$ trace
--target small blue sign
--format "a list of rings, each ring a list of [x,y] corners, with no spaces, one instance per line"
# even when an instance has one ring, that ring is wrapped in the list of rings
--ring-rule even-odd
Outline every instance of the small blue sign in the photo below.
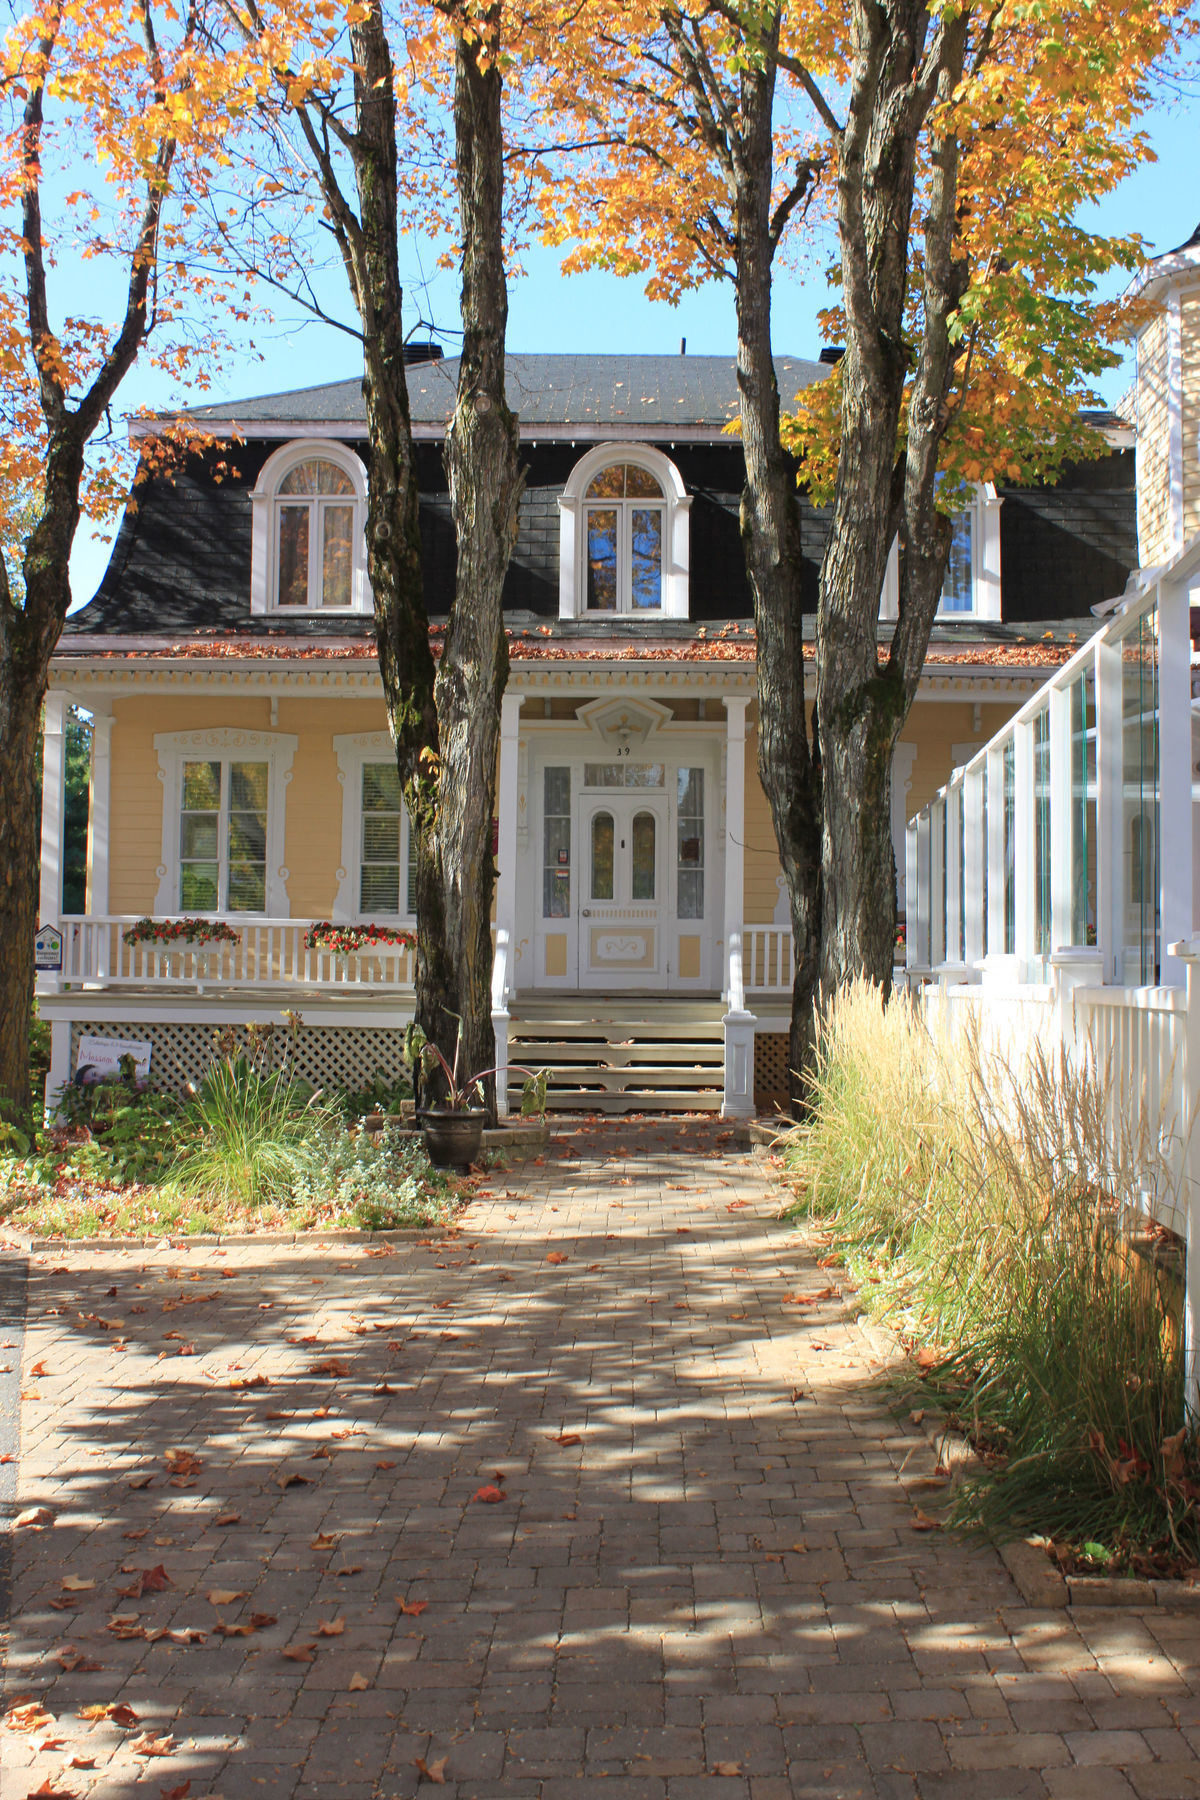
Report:
[[[35,936],[35,971],[40,972],[61,972],[63,965],[63,934],[55,927],[43,924],[38,930]]]

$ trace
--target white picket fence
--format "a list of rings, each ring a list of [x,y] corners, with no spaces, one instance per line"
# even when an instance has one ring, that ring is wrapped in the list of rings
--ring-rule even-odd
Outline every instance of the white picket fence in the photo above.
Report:
[[[92,915],[64,917],[62,982],[85,987],[146,988],[173,986],[198,991],[217,986],[251,990],[334,991],[358,989],[410,992],[413,984],[412,951],[405,945],[380,944],[345,954],[306,946],[305,937],[314,922],[305,919],[263,918],[225,921],[237,934],[236,942],[127,943],[125,934],[137,922],[133,915]]]

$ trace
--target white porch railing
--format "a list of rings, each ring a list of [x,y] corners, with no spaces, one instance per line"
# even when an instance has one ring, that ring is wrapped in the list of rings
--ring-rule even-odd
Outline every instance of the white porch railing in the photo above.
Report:
[[[752,993],[791,993],[794,979],[793,940],[791,927],[750,925],[743,929],[743,969],[745,990]]]
[[[237,943],[126,943],[125,934],[136,921],[134,915],[64,917],[62,983],[94,988],[175,987],[195,992],[214,987],[249,989],[342,990],[361,988],[408,992],[413,986],[413,952],[405,945],[380,944],[345,954],[306,946],[304,941],[313,921],[287,918],[229,918],[224,922],[237,932]]]
[[[907,844],[907,958],[910,985],[938,983],[929,1006],[944,1006],[951,1026],[972,1024],[983,1046],[1019,1075],[1032,1048],[1087,1060],[1108,1077],[1108,1129],[1116,1161],[1123,1147],[1142,1143],[1145,1177],[1131,1198],[1187,1240],[1185,1330],[1193,1405],[1200,1407],[1200,895],[1193,876],[1200,733],[1193,692],[1190,610],[1200,603],[1200,539],[1195,540],[1117,610],[909,824]]]

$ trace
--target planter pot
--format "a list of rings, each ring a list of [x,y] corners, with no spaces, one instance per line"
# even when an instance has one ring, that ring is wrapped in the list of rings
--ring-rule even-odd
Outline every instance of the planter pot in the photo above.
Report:
[[[437,1167],[466,1167],[478,1156],[486,1114],[483,1108],[473,1108],[465,1111],[431,1109],[418,1112],[417,1119],[423,1131],[430,1160]]]

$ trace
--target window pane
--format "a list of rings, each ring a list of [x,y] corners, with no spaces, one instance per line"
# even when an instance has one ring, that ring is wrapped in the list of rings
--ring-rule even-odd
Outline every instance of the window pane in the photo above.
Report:
[[[228,906],[230,911],[265,911],[265,867],[256,863],[231,863],[229,874],[229,893]]]
[[[1003,748],[1003,790],[1004,806],[1003,829],[1004,855],[1004,953],[1013,954],[1015,950],[1015,744],[1010,736]]]
[[[395,763],[364,764],[362,782],[364,811],[381,810],[399,813],[402,803],[399,774]]]
[[[631,604],[635,610],[661,609],[662,587],[662,535],[663,515],[661,509],[635,508],[632,512],[632,539]]]
[[[352,506],[337,504],[323,507],[323,567],[322,604],[327,607],[351,605],[352,596],[352,536],[354,511]]]
[[[584,784],[588,787],[622,788],[625,783],[624,766],[618,762],[606,764],[586,764],[584,772]]]
[[[266,838],[265,823],[258,815],[246,813],[229,815],[229,855],[231,860],[265,862],[266,850]]]
[[[596,900],[612,900],[614,896],[614,822],[611,813],[601,812],[593,816],[591,832],[591,897]]]
[[[365,816],[363,823],[363,860],[369,862],[387,861],[398,866],[400,853],[400,821],[398,815],[384,816]]]
[[[238,811],[256,810],[265,816],[268,787],[268,765],[264,763],[234,763],[231,767],[230,804],[232,809]]]
[[[1154,984],[1158,977],[1159,903],[1159,838],[1158,793],[1159,769],[1157,617],[1150,611],[1122,643],[1124,847],[1125,879],[1123,933],[1123,981],[1133,985]]]
[[[681,768],[677,775],[677,916],[682,919],[698,919],[704,916],[704,875],[703,870],[704,848],[704,772],[702,768]]]
[[[543,773],[543,918],[567,917],[570,911],[570,768],[549,766]]]
[[[941,607],[944,612],[968,613],[974,610],[972,540],[972,513],[968,511],[956,515],[952,521],[952,538],[948,564],[941,600]]]
[[[632,827],[632,899],[637,900],[651,900],[655,898],[656,876],[656,821],[653,813],[641,812],[634,816]]]
[[[399,868],[397,864],[392,866],[379,865],[369,866],[364,864],[361,874],[361,910],[365,913],[399,913]]]
[[[181,857],[186,860],[205,859],[215,859],[218,854],[218,822],[215,814],[184,814],[181,824]]]
[[[310,511],[309,507],[283,506],[279,512],[279,569],[278,602],[279,606],[306,606],[308,602],[308,551]]]
[[[662,489],[655,477],[647,471],[634,465],[625,465],[625,492],[627,497],[662,499]]]
[[[216,911],[218,903],[218,865],[214,862],[202,863],[184,863],[181,868],[180,902],[181,910],[185,913]]]
[[[321,459],[310,459],[301,463],[286,476],[278,490],[282,495],[354,495],[354,486],[349,476],[335,464]]]
[[[587,490],[587,498],[621,498],[624,492],[625,470],[623,465],[615,465],[602,470],[594,477]]]
[[[617,510],[590,508],[587,515],[587,606],[594,610],[617,610]]]
[[[182,805],[185,810],[218,810],[220,805],[221,777],[221,765],[219,761],[211,762],[185,763],[183,768]]]
[[[665,765],[658,763],[626,763],[624,766],[626,771],[625,786],[629,788],[662,788],[665,780]]]

